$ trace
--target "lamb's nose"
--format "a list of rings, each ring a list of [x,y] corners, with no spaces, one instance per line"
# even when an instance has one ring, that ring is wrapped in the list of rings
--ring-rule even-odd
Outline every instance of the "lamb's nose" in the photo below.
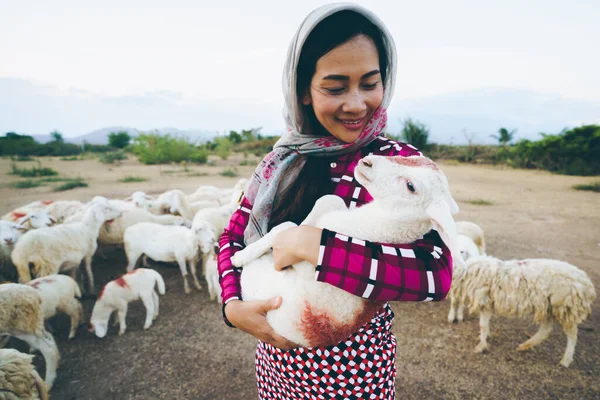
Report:
[[[361,162],[363,166],[368,167],[370,168],[373,165],[371,160],[363,159],[361,159]]]
[[[6,243],[6,244],[10,245],[13,244],[13,240],[11,239],[4,239]]]

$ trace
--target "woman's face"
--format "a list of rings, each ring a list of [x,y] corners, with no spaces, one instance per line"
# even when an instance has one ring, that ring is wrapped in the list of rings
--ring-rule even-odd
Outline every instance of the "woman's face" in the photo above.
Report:
[[[383,101],[383,88],[379,66],[379,57],[377,49],[369,37],[363,35],[359,35],[327,53],[319,59],[308,92],[304,94],[301,102],[305,105],[312,105],[316,118],[329,133],[343,142],[350,143],[356,140],[375,111]]]

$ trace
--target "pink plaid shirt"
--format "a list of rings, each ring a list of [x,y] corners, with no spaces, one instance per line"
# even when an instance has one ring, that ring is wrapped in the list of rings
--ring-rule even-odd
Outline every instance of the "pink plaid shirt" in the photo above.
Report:
[[[445,298],[450,288],[452,277],[452,261],[449,249],[445,245],[436,230],[432,230],[420,239],[411,244],[394,245],[358,240],[324,229],[322,233],[316,279],[331,284],[352,294],[376,301],[440,301]],[[335,185],[334,194],[344,199],[348,207],[358,207],[373,200],[371,196],[354,178],[354,168],[360,159],[369,154],[388,156],[405,156],[422,155],[419,151],[410,145],[396,142],[381,136],[357,152],[344,155],[331,160],[331,178]],[[222,293],[223,305],[234,299],[241,299],[240,274],[241,270],[232,266],[230,259],[235,252],[244,247],[244,231],[248,223],[252,206],[244,196],[238,209],[233,215],[220,240],[219,246],[218,269]]]

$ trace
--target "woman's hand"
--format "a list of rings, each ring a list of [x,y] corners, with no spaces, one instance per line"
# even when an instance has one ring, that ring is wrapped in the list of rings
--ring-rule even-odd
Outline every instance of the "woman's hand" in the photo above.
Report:
[[[274,268],[279,271],[293,264],[303,261],[307,261],[316,266],[318,262],[319,249],[322,231],[321,229],[315,227],[303,225],[285,230],[277,234],[272,244],[274,263]]]
[[[267,322],[266,315],[269,310],[273,310],[279,308],[282,301],[282,297],[276,297],[266,300],[257,300],[251,301],[231,300],[225,307],[225,313],[228,320],[237,328],[252,335],[262,341],[270,344],[282,350],[289,350],[300,346],[277,334]]]

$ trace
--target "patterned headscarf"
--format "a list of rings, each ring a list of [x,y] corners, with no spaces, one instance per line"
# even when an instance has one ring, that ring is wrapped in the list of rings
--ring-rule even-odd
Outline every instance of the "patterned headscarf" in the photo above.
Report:
[[[273,206],[277,198],[297,177],[305,163],[292,163],[300,155],[329,157],[353,152],[365,146],[383,133],[387,119],[386,109],[390,102],[394,89],[396,70],[396,54],[394,41],[381,20],[370,11],[354,3],[334,3],[317,8],[306,17],[295,34],[289,47],[283,74],[283,89],[285,100],[284,116],[287,127],[286,132],[276,143],[272,152],[261,161],[246,187],[245,196],[253,206],[249,223],[244,233],[246,246],[266,234]],[[381,30],[389,64],[384,84],[384,95],[382,104],[375,112],[357,139],[351,143],[345,143],[332,136],[317,136],[303,132],[303,121],[306,116],[296,94],[297,68],[303,44],[310,33],[320,21],[333,14],[343,10],[352,10],[362,15]]]

